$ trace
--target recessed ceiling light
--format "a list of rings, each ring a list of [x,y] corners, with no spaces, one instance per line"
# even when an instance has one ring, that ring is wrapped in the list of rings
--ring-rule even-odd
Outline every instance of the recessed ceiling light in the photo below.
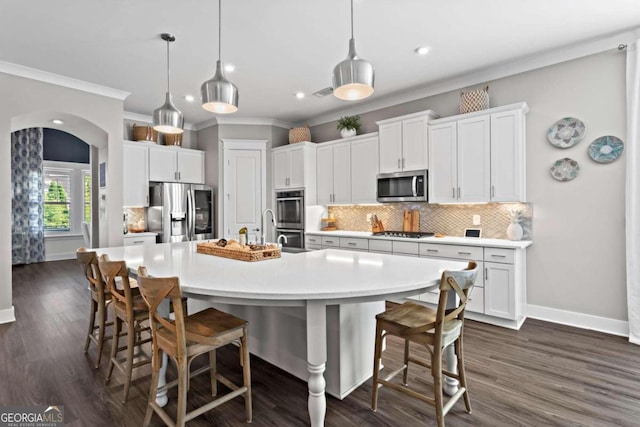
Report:
[[[429,53],[430,51],[430,47],[426,46],[420,46],[413,51],[419,55],[425,55]]]
[[[224,67],[225,71],[227,72],[231,72],[235,71],[235,66],[232,64],[226,64]]]
[[[65,124],[64,123],[64,121],[59,119],[54,119],[53,118],[52,123],[59,125]]]
[[[185,98],[186,101],[189,102],[193,102],[195,98],[194,97],[193,95],[186,95]]]
[[[301,99],[303,99],[305,96],[306,95],[302,92],[296,92],[295,94],[296,98]]]

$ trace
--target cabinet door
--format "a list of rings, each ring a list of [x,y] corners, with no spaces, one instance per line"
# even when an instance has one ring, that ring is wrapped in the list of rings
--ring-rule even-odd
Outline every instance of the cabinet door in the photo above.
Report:
[[[380,173],[396,172],[401,170],[402,152],[402,122],[396,122],[379,126],[379,137]]]
[[[274,152],[272,157],[273,177],[273,189],[285,189],[287,186],[289,178],[289,172],[290,168],[289,164],[290,154],[288,151],[281,151]]]
[[[325,205],[333,202],[333,146],[328,146],[326,147],[319,147],[317,150],[317,194],[318,204]]]
[[[204,151],[181,149],[183,150],[177,152],[177,165],[179,182],[199,184],[204,184],[205,180],[204,171]]]
[[[422,117],[410,119],[402,121],[402,170],[413,170],[426,169],[428,165],[427,132],[427,120]]]
[[[135,206],[137,207],[148,206],[149,177],[148,160],[148,148],[146,144],[142,143],[129,144],[124,142],[123,147],[123,206]]]
[[[350,146],[349,142],[334,144],[333,147],[333,203],[351,203],[351,171],[350,150]]]
[[[166,182],[176,182],[177,180],[176,168],[177,164],[177,153],[175,150],[162,147],[149,146],[149,181]]]
[[[458,121],[457,140],[457,169],[458,183],[457,190],[458,202],[488,202],[490,198],[490,123],[489,116],[483,116]]]
[[[506,202],[525,201],[525,155],[524,118],[523,113],[519,110],[492,114],[491,119],[491,201]]]
[[[290,150],[290,164],[289,187],[305,187],[305,152],[304,148],[298,148]]]
[[[456,190],[457,186],[457,164],[456,149],[457,131],[456,122],[440,124],[429,126],[429,148],[428,197],[429,202],[436,203],[451,203],[457,200]]]
[[[379,159],[378,152],[378,138],[370,138],[351,142],[351,203],[375,203],[377,194],[376,179],[378,172],[378,163]]]
[[[485,262],[484,304],[486,315],[510,319],[515,320],[515,276],[514,265],[489,262]]]

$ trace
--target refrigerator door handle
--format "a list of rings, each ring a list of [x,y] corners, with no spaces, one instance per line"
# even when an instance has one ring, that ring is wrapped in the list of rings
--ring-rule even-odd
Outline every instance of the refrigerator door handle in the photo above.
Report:
[[[194,237],[194,227],[193,214],[194,210],[193,205],[193,196],[192,189],[188,189],[187,192],[187,238],[190,242]]]

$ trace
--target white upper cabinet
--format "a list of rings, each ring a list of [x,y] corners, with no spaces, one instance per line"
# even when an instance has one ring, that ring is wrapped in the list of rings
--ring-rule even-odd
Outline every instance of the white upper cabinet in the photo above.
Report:
[[[428,165],[428,122],[438,116],[432,110],[421,112],[377,122],[379,129],[379,172],[384,173],[412,170],[426,169]]]
[[[497,201],[525,201],[525,115],[528,110],[526,102],[507,106],[435,120],[429,123],[429,203],[467,203]]]
[[[149,180],[160,182],[180,182],[187,183],[204,184],[205,179],[204,174],[204,151],[187,149],[179,147],[167,146],[149,145]]]
[[[316,204],[316,144],[309,142],[301,142],[272,149],[272,184],[274,190],[280,190],[298,188],[304,188],[305,192],[305,202],[307,205]]]
[[[350,145],[351,177],[351,203],[375,203],[377,198],[376,180],[378,172],[379,156],[378,151],[379,147],[378,138],[374,137],[351,141]]]
[[[317,192],[318,204],[326,205],[332,203],[351,203],[351,164],[350,147],[349,142],[338,142],[340,143],[322,144],[317,149]]]
[[[149,186],[149,169],[148,148],[146,143],[134,142],[125,142],[123,144],[123,206],[142,207],[148,206],[149,200],[148,196]]]

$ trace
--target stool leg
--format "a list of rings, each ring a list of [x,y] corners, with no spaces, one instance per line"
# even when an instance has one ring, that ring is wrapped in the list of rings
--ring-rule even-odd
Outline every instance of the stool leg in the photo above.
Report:
[[[158,387],[159,373],[159,369],[152,368],[151,386],[150,386],[149,399],[143,423],[143,427],[147,427],[150,423],[153,413],[153,408],[151,402],[155,401]],[[159,368],[160,363],[158,363]]]
[[[95,326],[95,320],[96,312],[98,308],[97,303],[92,296],[90,307],[89,324],[84,349],[85,355],[88,351],[88,347],[89,347]]]
[[[377,411],[378,387],[379,389],[378,381],[380,366],[381,353],[382,339],[382,328],[377,320],[376,325],[375,347],[374,352],[373,374],[372,385],[372,394],[371,407],[373,411]]]
[[[106,318],[106,309],[105,305],[104,300],[98,301],[98,344],[97,342],[98,352],[95,365],[96,370],[100,366],[102,355],[104,341]]]
[[[463,349],[463,337],[462,332],[457,341],[455,342],[455,346],[458,364],[458,372],[460,380],[460,386],[464,387],[465,391],[463,395],[466,409],[468,413],[471,413],[471,407],[468,386],[467,387],[465,368],[464,364]]]
[[[216,378],[217,368],[216,349],[209,351],[210,374],[211,390],[212,396],[217,396],[217,380]]]
[[[247,329],[245,326],[243,334],[241,338],[241,346],[243,374],[243,379],[244,385],[247,389],[244,395],[245,403],[245,407],[247,419],[247,422],[252,422],[252,405],[251,384],[250,361],[250,357],[247,340]]]
[[[438,427],[444,427],[443,399],[442,378],[442,350],[439,344],[436,344],[432,357],[432,373],[434,382],[435,407],[436,411],[437,423]]]
[[[119,344],[120,333],[122,324],[121,323],[121,318],[120,320],[114,312],[114,323],[113,332],[112,345],[109,363],[107,375],[105,382],[107,383],[110,381],[112,374],[117,353],[117,349]]]
[[[409,340],[405,339],[404,354],[404,361],[403,378],[402,382],[404,386],[408,386],[408,366],[409,360],[410,344]]]
[[[178,389],[177,408],[176,427],[184,427],[185,425],[186,410],[187,388],[188,387],[187,380],[189,373],[188,363],[186,358],[183,355],[176,360],[178,372]]]
[[[131,380],[132,376],[132,372],[133,358],[135,349],[137,333],[135,326],[133,321],[127,322],[127,357],[125,369],[125,375],[124,394],[122,402],[126,403],[128,397]]]

